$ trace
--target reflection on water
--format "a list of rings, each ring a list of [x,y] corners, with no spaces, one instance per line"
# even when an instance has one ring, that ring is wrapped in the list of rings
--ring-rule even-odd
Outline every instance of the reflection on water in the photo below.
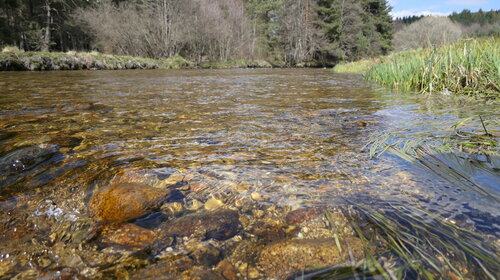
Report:
[[[397,95],[376,88],[355,75],[335,75],[325,70],[229,70],[145,71],[18,73],[0,73],[0,235],[4,241],[0,247],[0,274],[6,277],[56,279],[57,275],[78,275],[92,278],[133,276],[139,279],[168,274],[178,277],[226,277],[232,273],[238,278],[288,277],[290,271],[308,271],[335,264],[310,261],[316,265],[297,269],[286,250],[314,250],[324,258],[321,247],[313,242],[332,235],[330,227],[308,224],[310,215],[295,211],[302,209],[323,221],[323,210],[384,201],[373,205],[405,205],[425,210],[474,234],[488,248],[498,248],[499,209],[496,202],[455,187],[445,180],[398,158],[387,155],[373,160],[363,147],[373,135],[384,132],[411,135],[426,133],[438,135],[462,118],[483,113],[491,123],[498,121],[494,104],[456,105],[446,100]],[[161,206],[141,208],[137,216],[147,217],[122,224],[105,225],[92,215],[91,199],[100,189],[106,198],[106,186],[131,183],[167,190],[169,194]],[[269,253],[291,264],[288,272],[262,263]],[[452,270],[452,264],[443,264],[448,274],[472,276],[473,268],[481,269],[481,265]],[[220,226],[225,232],[196,222],[203,220],[221,223],[217,215],[237,218]],[[359,240],[360,233],[352,229],[350,233],[334,234],[337,248],[339,235],[346,240]],[[337,264],[349,259],[340,248]],[[206,229],[203,236],[189,226]],[[493,125],[489,132],[498,135],[498,126]],[[149,196],[133,190],[134,197]],[[218,214],[225,208],[231,214]],[[206,243],[192,243],[190,238]],[[414,273],[426,273],[414,268]],[[314,234],[307,227],[318,230]]]

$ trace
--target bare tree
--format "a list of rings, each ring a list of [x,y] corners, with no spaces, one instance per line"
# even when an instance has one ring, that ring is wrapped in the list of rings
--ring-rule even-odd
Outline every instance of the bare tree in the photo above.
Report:
[[[77,18],[85,23],[89,30],[89,33],[94,35],[94,46],[105,52],[160,58],[181,54],[198,61],[205,59],[225,60],[237,57],[245,57],[249,55],[250,29],[246,19],[243,0],[185,0],[149,0],[139,3],[132,3],[128,2],[116,5],[109,1],[105,1],[92,8],[78,11]]]

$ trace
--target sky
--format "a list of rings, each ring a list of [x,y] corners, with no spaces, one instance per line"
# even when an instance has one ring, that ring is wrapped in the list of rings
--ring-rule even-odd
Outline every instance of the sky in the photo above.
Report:
[[[475,12],[481,8],[484,10],[492,10],[490,9],[500,10],[500,0],[416,0],[389,0],[390,5],[393,7],[392,14],[393,17],[400,17],[414,15],[447,15],[453,12],[459,12],[464,9],[468,9]]]

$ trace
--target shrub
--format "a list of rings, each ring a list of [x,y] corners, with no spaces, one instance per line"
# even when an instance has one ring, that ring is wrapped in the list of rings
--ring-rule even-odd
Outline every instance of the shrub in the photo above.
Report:
[[[5,46],[2,50],[3,53],[9,53],[20,52],[20,49],[16,46]]]
[[[460,39],[462,33],[461,26],[453,22],[447,17],[426,17],[408,26],[397,32],[394,36],[393,44],[396,51],[408,50],[412,49],[436,47],[452,43]]]

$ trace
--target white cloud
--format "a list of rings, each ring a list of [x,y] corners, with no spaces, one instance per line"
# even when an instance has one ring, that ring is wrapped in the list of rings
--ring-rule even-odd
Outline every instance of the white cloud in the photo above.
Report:
[[[396,0],[388,0],[388,2],[391,7],[395,7],[397,5],[398,1]]]
[[[422,15],[427,16],[431,15],[434,16],[447,16],[452,13],[451,12],[447,12],[445,13],[441,12],[421,11],[416,11],[418,12],[407,10],[404,10],[400,11],[393,11],[390,13],[393,18],[398,18],[410,16],[418,16]]]

